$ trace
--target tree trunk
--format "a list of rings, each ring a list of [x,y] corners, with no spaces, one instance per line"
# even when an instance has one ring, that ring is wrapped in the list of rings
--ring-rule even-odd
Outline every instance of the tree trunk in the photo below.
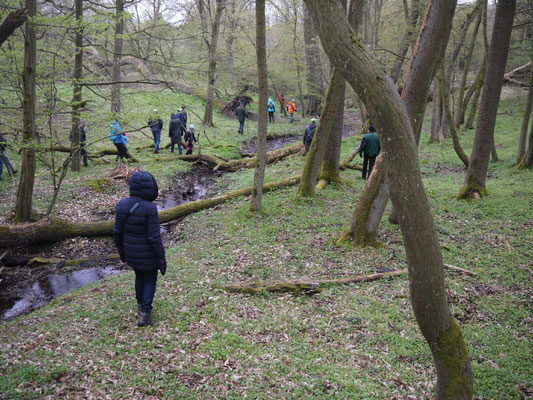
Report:
[[[227,0],[216,0],[216,8],[214,18],[211,25],[211,38],[208,45],[208,58],[209,62],[208,79],[206,102],[205,110],[203,118],[203,125],[213,126],[213,110],[214,92],[216,80],[216,71],[217,65],[216,53],[220,28],[220,25],[223,13]]]
[[[468,75],[469,72],[473,54],[480,25],[482,18],[482,14],[479,12],[476,22],[472,35],[472,39],[468,47],[467,54],[465,60],[464,68],[458,96],[457,107],[455,118],[455,126],[458,127],[464,123],[464,119],[466,108],[468,101],[465,101],[465,93]]]
[[[436,66],[444,53],[448,39],[455,9],[456,0],[450,0],[437,3],[433,2],[428,3],[421,29],[406,76],[402,96],[415,136],[416,143],[418,144],[427,101],[427,97]],[[369,210],[359,215],[355,214],[351,224],[352,228],[357,227],[357,231],[350,232],[351,227],[343,236],[351,238],[355,244],[372,243],[376,240],[377,232],[388,198],[388,191],[384,188],[373,187],[363,191],[355,210]],[[381,162],[376,162],[373,169],[376,177],[367,181],[367,185],[384,185],[384,173],[378,171],[385,166]],[[365,226],[369,231],[365,234],[360,233]],[[354,224],[354,218],[358,221]]]
[[[483,63],[474,83],[475,86],[471,89],[473,94],[471,100],[469,113],[465,127],[467,129],[472,129],[474,121],[477,111],[479,100],[480,95],[483,88],[486,72],[486,67],[487,59],[485,56]]]
[[[121,61],[123,50],[123,40],[122,36],[124,32],[124,4],[125,0],[117,0],[115,5],[116,9],[115,37],[114,39],[113,62],[112,75],[111,80],[114,82],[111,88],[111,112],[117,119],[121,111],[121,101],[120,97],[121,93],[121,86],[120,82],[121,78]]]
[[[533,164],[533,123],[530,129],[528,145],[528,149],[525,154],[524,159],[524,166],[528,168],[532,166]]]
[[[346,85],[344,79],[340,91],[339,106],[335,114],[332,129],[326,147],[323,160],[318,175],[319,183],[317,186],[318,189],[322,189],[330,182],[340,183],[341,181],[339,170],[342,139],[344,128],[345,89]],[[348,21],[353,30],[357,33],[364,3],[364,0],[357,1],[351,0],[348,10]],[[343,7],[346,8],[346,1],[344,0]]]
[[[73,86],[72,115],[72,138],[71,145],[72,149],[71,156],[71,171],[80,171],[80,113],[82,94],[82,83],[83,51],[83,5],[82,0],[75,0],[76,23],[75,48]]]
[[[443,106],[444,112],[443,118],[446,118],[448,122],[449,131],[452,137],[454,149],[456,153],[465,166],[468,167],[469,161],[468,156],[464,152],[460,144],[459,138],[454,124],[452,118],[449,102],[447,89],[445,84],[444,63],[438,72],[437,77],[439,84],[439,95],[442,99]]]
[[[531,68],[529,86],[526,106],[522,123],[517,154],[516,165],[518,168],[524,163],[524,159],[526,151],[526,142],[529,124],[530,119],[533,106],[533,68]],[[533,42],[532,44],[532,51],[533,49]]]
[[[17,28],[21,26],[25,23],[27,18],[25,9],[19,9],[21,10],[14,11],[7,15],[7,16],[0,26],[0,48],[3,43],[8,37],[12,35]]]
[[[391,73],[391,77],[394,83],[396,83],[400,76],[404,60],[408,50],[415,42],[416,36],[416,32],[417,22],[419,17],[420,11],[420,0],[413,0],[412,3],[410,15],[408,21],[407,31],[404,35],[400,49]],[[404,4],[406,5],[406,1]]]
[[[313,196],[315,193],[316,183],[320,166],[324,157],[325,149],[329,139],[341,97],[341,91],[344,85],[344,79],[340,73],[334,68],[332,74],[322,114],[306,158],[298,191],[298,195],[303,196]]]
[[[423,186],[418,163],[416,143],[408,114],[402,105],[395,86],[386,76],[369,51],[356,43],[355,36],[347,23],[338,0],[305,0],[314,20],[325,50],[331,60],[362,99],[382,138],[383,156],[387,165],[395,167],[387,168],[387,181],[392,201],[400,216],[400,224],[408,261],[411,301],[417,322],[432,352],[437,369],[437,399],[472,399],[472,376],[469,357],[459,324],[452,316],[446,300],[442,255],[429,204]],[[425,88],[432,82],[429,78]]]
[[[435,79],[433,95],[433,105],[431,122],[430,143],[434,143],[436,142],[443,143],[444,139],[441,128],[442,113],[443,107],[442,107],[441,84],[438,79]]]
[[[312,20],[306,7],[303,7],[304,27],[305,58],[307,67],[306,81],[307,85],[307,96],[306,113],[310,115],[317,115],[318,111],[320,111],[324,89],[324,84],[320,70],[320,55],[317,40],[319,40],[315,31]]]
[[[268,81],[266,57],[266,33],[265,10],[265,0],[256,0],[256,45],[258,78],[259,100],[258,119],[257,142],[257,161],[255,170],[252,195],[250,201],[250,211],[261,211],[266,159],[267,112],[268,94]]]
[[[478,197],[485,193],[489,158],[494,145],[494,130],[498,106],[508,54],[516,4],[516,0],[499,0],[497,5],[492,37],[488,57],[486,74],[480,104],[480,110],[477,122],[472,153],[463,186],[458,194],[458,198],[473,198]]]
[[[26,7],[27,15],[29,19],[26,23],[25,30],[24,54],[23,91],[23,131],[22,138],[24,146],[22,158],[21,174],[17,194],[14,218],[16,222],[26,222],[31,220],[32,208],[32,201],[35,177],[36,165],[35,149],[33,146],[36,140],[36,125],[35,121],[36,91],[35,77],[36,71],[36,37],[35,20],[37,8],[36,0],[26,0]]]

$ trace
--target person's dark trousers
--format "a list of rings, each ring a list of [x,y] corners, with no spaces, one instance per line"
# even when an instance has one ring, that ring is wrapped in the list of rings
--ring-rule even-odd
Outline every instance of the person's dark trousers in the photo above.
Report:
[[[137,302],[140,306],[141,311],[145,313],[150,313],[152,310],[152,304],[156,289],[157,278],[158,270],[148,271],[141,271],[135,270],[135,289]]]
[[[244,122],[238,122],[240,123],[239,132],[241,134],[243,134],[244,127],[244,123],[246,122],[242,121]]]
[[[82,156],[83,164],[84,166],[88,166],[87,155],[87,151],[85,149],[85,145],[82,144],[80,148],[80,155]]]
[[[363,163],[362,178],[365,179],[370,176],[373,167],[375,162],[376,156],[369,157],[365,153]],[[367,168],[368,170],[368,175],[367,172]]]
[[[125,158],[127,151],[127,150],[126,146],[122,143],[115,143],[115,145],[119,154],[118,157],[121,159]]]
[[[159,133],[156,133],[152,132],[153,134],[155,146],[154,147],[154,152],[157,153],[159,152],[160,143],[160,139],[161,135],[159,131]]]
[[[269,111],[269,122],[275,122],[274,111]]]
[[[182,147],[181,140],[177,142],[172,141],[171,144],[171,152],[174,152],[174,147],[177,143],[178,147],[179,155],[182,155]]]

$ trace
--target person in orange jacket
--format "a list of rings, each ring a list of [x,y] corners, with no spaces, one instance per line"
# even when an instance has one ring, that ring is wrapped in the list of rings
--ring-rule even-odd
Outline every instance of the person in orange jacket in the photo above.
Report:
[[[289,103],[288,102],[287,110],[290,116],[290,123],[293,123],[294,119],[294,114],[297,110],[294,97],[293,97]]]

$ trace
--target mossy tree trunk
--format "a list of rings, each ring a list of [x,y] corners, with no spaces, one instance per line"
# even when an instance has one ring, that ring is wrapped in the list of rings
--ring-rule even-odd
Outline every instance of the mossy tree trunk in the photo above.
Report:
[[[26,5],[27,19],[25,28],[24,57],[24,69],[22,78],[23,84],[23,145],[23,149],[21,173],[17,194],[15,209],[15,222],[25,222],[30,220],[32,215],[32,201],[34,186],[36,166],[36,159],[35,150],[33,146],[37,139],[36,134],[35,109],[36,105],[36,87],[35,83],[36,67],[36,24],[35,20],[37,8],[36,0],[26,0]]]
[[[342,75],[334,67],[320,120],[307,155],[305,164],[303,169],[302,176],[298,190],[298,195],[303,196],[311,196],[315,194],[316,184],[319,170],[331,132],[339,103],[344,82]]]
[[[254,176],[253,189],[250,201],[250,210],[257,211],[261,210],[265,170],[266,164],[266,147],[267,123],[268,83],[266,53],[266,34],[265,11],[265,0],[256,0],[256,45],[258,78],[259,100],[258,119],[256,165]]]
[[[432,2],[428,3],[421,29],[405,79],[402,97],[413,128],[416,143],[418,144],[427,101],[428,92],[434,76],[435,69],[446,48],[456,4],[456,0],[449,0],[438,3]],[[343,235],[344,239],[350,238],[356,245],[363,245],[376,242],[377,232],[388,198],[388,192],[386,188],[372,187],[364,190],[359,200],[349,228]],[[385,184],[384,173],[378,170],[385,167],[383,162],[376,162],[373,169],[373,174],[376,173],[376,177],[367,181],[367,186],[380,186]],[[360,231],[365,228],[370,229],[364,234]],[[369,210],[358,214],[358,210]]]
[[[319,39],[315,31],[312,20],[306,7],[304,5],[303,10],[303,16],[304,40],[305,44],[304,49],[307,68],[306,76],[307,96],[306,113],[310,115],[317,115],[318,111],[320,111],[324,92],[324,80],[320,66],[320,53],[318,45]],[[301,108],[304,108],[303,103]]]
[[[458,194],[458,198],[475,198],[480,196],[486,191],[486,180],[490,155],[494,145],[494,131],[498,106],[509,49],[511,33],[516,5],[516,0],[500,0],[497,5],[494,25],[487,63],[487,70],[480,102],[480,111],[477,120],[473,148],[463,186]]]
[[[467,349],[459,326],[453,318],[447,303],[445,287],[442,255],[430,207],[423,187],[417,155],[417,147],[409,116],[402,104],[395,87],[371,53],[362,46],[346,21],[338,0],[305,0],[317,27],[325,50],[331,60],[361,98],[375,123],[382,139],[384,161],[391,167],[386,169],[388,187],[392,201],[400,216],[400,224],[408,261],[411,301],[417,322],[432,352],[437,369],[437,399],[472,399],[472,376]],[[432,80],[428,79],[427,88]]]

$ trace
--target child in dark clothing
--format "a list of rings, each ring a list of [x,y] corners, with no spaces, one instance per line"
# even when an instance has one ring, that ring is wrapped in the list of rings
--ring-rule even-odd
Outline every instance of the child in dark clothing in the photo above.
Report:
[[[186,155],[192,154],[193,150],[193,142],[197,142],[194,131],[194,125],[190,124],[192,125],[189,125],[189,130],[185,133],[184,137],[186,145]]]

